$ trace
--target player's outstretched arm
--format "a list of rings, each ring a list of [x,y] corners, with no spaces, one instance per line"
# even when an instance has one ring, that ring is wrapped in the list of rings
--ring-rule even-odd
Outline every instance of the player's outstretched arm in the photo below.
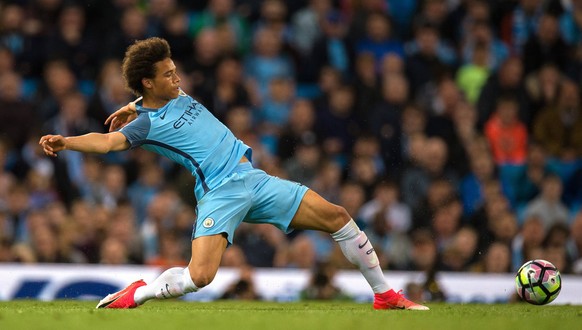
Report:
[[[128,149],[130,145],[126,138],[122,133],[116,132],[104,134],[98,133],[91,133],[79,136],[65,137],[58,135],[46,135],[40,138],[39,143],[43,148],[45,154],[52,157],[56,157],[58,152],[65,150],[70,150],[88,153],[98,153],[103,154],[112,151],[119,151]]]
[[[109,132],[112,132],[117,130],[128,124],[130,122],[137,118],[137,113],[135,103],[143,99],[140,97],[134,101],[127,104],[116,111],[107,118],[104,125],[110,125]]]

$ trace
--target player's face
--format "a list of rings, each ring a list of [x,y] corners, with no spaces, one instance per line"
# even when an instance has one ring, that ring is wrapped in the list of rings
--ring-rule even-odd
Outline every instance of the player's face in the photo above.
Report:
[[[179,88],[180,78],[177,73],[175,63],[169,58],[155,63],[156,73],[155,78],[149,79],[149,85],[146,84],[149,96],[157,101],[166,102],[179,96],[180,89]]]

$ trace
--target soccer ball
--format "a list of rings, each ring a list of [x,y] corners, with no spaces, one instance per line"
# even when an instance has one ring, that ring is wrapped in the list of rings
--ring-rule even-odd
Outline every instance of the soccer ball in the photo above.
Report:
[[[518,271],[516,275],[516,289],[519,296],[526,302],[536,305],[544,305],[553,301],[558,295],[561,289],[561,278],[559,270],[550,262],[541,259],[537,259],[526,262]]]

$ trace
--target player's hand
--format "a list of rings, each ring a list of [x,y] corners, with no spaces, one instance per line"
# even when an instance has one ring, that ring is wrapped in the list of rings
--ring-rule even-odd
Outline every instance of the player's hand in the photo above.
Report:
[[[137,118],[137,113],[135,105],[135,101],[122,107],[109,116],[105,122],[105,126],[110,124],[109,133],[115,131],[123,127],[133,120]]]
[[[64,137],[60,135],[46,135],[40,138],[39,143],[42,147],[44,152],[47,156],[56,157],[58,152],[66,149],[66,141]]]

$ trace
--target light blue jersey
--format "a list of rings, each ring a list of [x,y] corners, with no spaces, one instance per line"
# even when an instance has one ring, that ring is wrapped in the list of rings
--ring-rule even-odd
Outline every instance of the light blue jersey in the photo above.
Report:
[[[189,170],[196,179],[195,194],[199,201],[207,192],[221,184],[224,178],[228,176],[238,164],[244,154],[251,161],[251,148],[236,138],[228,128],[223,124],[201,104],[185,93],[181,92],[177,98],[172,100],[160,109],[149,109],[141,106],[141,101],[137,104],[138,118],[120,130],[130,144],[130,148],[140,147],[166,157],[182,165]]]
[[[202,105],[182,92],[178,98],[172,100],[161,109],[148,109],[136,104],[139,115],[136,119],[120,130],[130,143],[131,149],[140,146],[145,149],[167,157],[184,166],[196,177],[195,193],[197,201],[197,218],[193,226],[192,239],[202,236],[225,234],[230,245],[234,236],[234,232],[241,222],[271,224],[286,232],[291,231],[290,224],[308,188],[300,184],[268,175],[262,170],[253,168],[250,162],[239,163],[244,155],[251,161],[251,148],[239,140]]]

